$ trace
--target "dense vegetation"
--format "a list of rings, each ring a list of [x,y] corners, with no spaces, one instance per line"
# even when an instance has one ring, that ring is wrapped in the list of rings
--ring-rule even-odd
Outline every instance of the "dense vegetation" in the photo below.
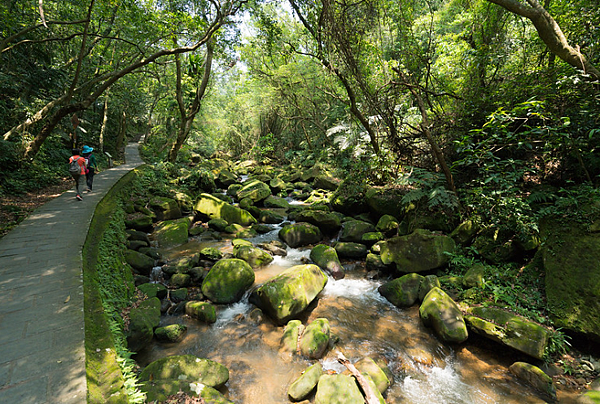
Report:
[[[193,155],[254,159],[272,164],[297,161],[326,164],[347,180],[348,193],[361,184],[406,189],[405,204],[420,204],[430,210],[491,227],[505,240],[516,239],[525,242],[539,236],[538,222],[551,214],[586,221],[597,212],[600,201],[600,102],[598,66],[600,62],[600,11],[595,2],[580,0],[500,0],[318,1],[292,0],[280,2],[234,0],[48,1],[0,3],[0,196],[22,193],[52,184],[66,176],[66,163],[71,147],[88,144],[117,158],[126,140],[144,135],[146,159],[171,163],[187,163]],[[494,288],[475,298],[499,301],[546,324],[537,260],[525,255],[522,262],[496,266]],[[459,272],[483,259],[474,248],[453,256],[451,270]],[[565,348],[564,336],[557,334],[556,352]]]

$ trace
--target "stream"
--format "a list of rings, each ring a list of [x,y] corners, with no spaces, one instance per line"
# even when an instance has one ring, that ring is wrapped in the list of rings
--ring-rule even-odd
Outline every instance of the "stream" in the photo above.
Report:
[[[334,348],[320,361],[324,370],[340,372],[346,369],[336,361],[337,351],[342,352],[352,363],[368,356],[374,359],[384,360],[392,374],[391,386],[384,395],[387,403],[435,403],[461,404],[506,403],[510,404],[545,403],[529,387],[521,384],[507,369],[515,360],[526,360],[498,345],[472,337],[465,343],[454,346],[443,344],[420,322],[418,305],[405,309],[395,307],[377,292],[382,280],[368,280],[366,271],[361,262],[343,262],[347,277],[337,281],[330,277],[325,288],[301,319],[306,324],[316,318],[324,317],[329,320],[332,333],[340,339]],[[188,326],[185,338],[180,343],[168,344],[155,341],[134,359],[142,366],[169,355],[190,354],[216,361],[229,368],[230,378],[223,392],[229,399],[237,403],[281,404],[291,402],[287,395],[288,386],[314,361],[279,351],[283,328],[275,325],[250,303],[246,295],[240,302],[229,305],[217,305],[217,321],[213,324],[205,324],[184,315],[162,316],[161,326],[176,323]],[[261,284],[291,266],[305,263],[311,253],[309,248],[295,249],[288,247],[286,257],[274,256],[275,260],[269,265],[255,270],[255,285]],[[232,251],[231,240],[209,241],[191,237],[186,244],[160,252],[168,260],[195,253],[206,247],[216,247],[225,254]],[[279,227],[272,232],[250,239],[255,244],[278,238]]]

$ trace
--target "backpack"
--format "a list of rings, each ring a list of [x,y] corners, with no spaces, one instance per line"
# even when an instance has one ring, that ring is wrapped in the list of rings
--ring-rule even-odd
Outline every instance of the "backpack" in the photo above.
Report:
[[[79,157],[70,162],[69,168],[69,172],[72,176],[73,175],[81,174],[81,168],[78,162],[81,157]]]

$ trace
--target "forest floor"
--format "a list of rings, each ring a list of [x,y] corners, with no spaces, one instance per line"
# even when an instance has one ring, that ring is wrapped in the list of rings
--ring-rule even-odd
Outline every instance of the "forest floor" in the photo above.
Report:
[[[0,238],[7,234],[11,230],[20,223],[30,214],[36,209],[52,199],[59,196],[73,186],[73,182],[71,178],[66,177],[58,184],[54,185],[35,191],[33,191],[18,195],[0,195]]]

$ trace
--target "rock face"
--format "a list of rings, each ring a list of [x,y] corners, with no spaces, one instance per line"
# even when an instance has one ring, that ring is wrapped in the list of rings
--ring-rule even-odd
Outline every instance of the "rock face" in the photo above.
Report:
[[[465,316],[465,319],[472,330],[481,335],[487,338],[505,345],[538,359],[542,359],[546,347],[549,339],[550,333],[545,327],[500,308],[488,307],[473,307],[468,310],[471,315]]]
[[[448,263],[449,258],[445,253],[454,251],[455,247],[455,241],[447,236],[435,234],[427,230],[418,229],[409,235],[394,237],[386,241],[381,242],[381,257],[384,264],[388,264],[395,263],[399,271],[408,273],[429,271],[443,266]]]
[[[130,317],[129,329],[127,333],[127,342],[130,350],[136,352],[143,348],[152,340],[154,333],[154,328],[158,326],[161,314],[160,309],[161,304],[159,299],[155,297],[142,301],[138,307],[131,310]]]
[[[269,186],[263,182],[257,179],[253,179],[247,181],[242,184],[242,188],[237,191],[237,199],[240,200],[247,198],[251,199],[255,203],[261,201],[265,199],[271,195],[271,190]]]
[[[342,279],[345,275],[343,267],[339,260],[337,253],[335,249],[329,246],[323,244],[319,244],[312,249],[310,255],[310,259],[322,269],[328,272],[332,275],[334,279]]]
[[[255,275],[251,266],[246,262],[240,259],[222,259],[213,266],[202,283],[202,293],[210,300],[215,303],[222,304],[227,304],[239,301],[244,294],[252,285],[255,279]]]
[[[320,377],[317,387],[317,391],[315,399],[315,404],[346,404],[353,403],[360,404],[364,403],[364,399],[354,378],[350,376],[342,374],[330,375],[325,374]]]
[[[278,233],[280,238],[291,247],[294,248],[320,242],[323,237],[321,232],[318,227],[306,222],[299,222],[283,227]]]
[[[323,289],[327,282],[327,277],[317,265],[310,264],[291,267],[253,291],[250,297],[250,302],[254,304],[263,310],[279,324],[284,324],[288,321],[304,311]]]
[[[420,316],[425,326],[432,327],[438,336],[444,341],[458,343],[465,341],[468,337],[468,331],[462,313],[457,305],[442,289],[435,287],[429,291],[421,305],[419,311]]]
[[[415,273],[408,274],[381,285],[378,290],[385,298],[397,307],[409,307],[416,303],[416,302],[419,297],[419,292],[421,283],[424,277]]]
[[[233,206],[223,201],[216,197],[209,194],[203,193],[200,196],[194,207],[194,210],[212,219],[215,218],[220,218],[226,220],[229,224],[236,223],[246,227],[257,222],[255,218],[247,211]]]
[[[575,332],[600,343],[600,232],[593,233],[579,225],[575,223],[563,223],[558,220],[548,220],[541,223],[541,235],[545,242],[542,250],[545,273],[546,296],[551,315],[556,326]]]
[[[303,355],[312,359],[319,359],[323,357],[328,347],[330,339],[330,328],[329,321],[325,318],[317,318],[306,327],[300,341],[300,349]]]

